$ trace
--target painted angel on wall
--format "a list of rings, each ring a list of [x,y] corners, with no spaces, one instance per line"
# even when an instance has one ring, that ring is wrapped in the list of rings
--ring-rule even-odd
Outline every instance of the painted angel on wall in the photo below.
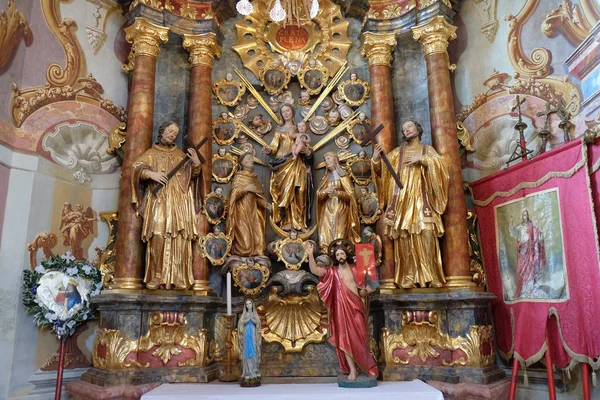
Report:
[[[63,206],[61,216],[60,229],[64,238],[63,245],[71,247],[72,253],[78,262],[85,260],[84,251],[81,245],[87,236],[94,234],[93,225],[95,220],[94,211],[89,207],[84,211],[83,204],[77,204],[74,211],[70,203],[66,202]]]

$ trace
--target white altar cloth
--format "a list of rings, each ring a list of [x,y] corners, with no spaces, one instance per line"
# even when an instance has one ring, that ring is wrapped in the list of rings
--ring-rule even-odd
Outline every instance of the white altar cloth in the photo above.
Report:
[[[444,400],[441,392],[419,380],[403,382],[378,382],[377,387],[360,389],[341,388],[335,383],[301,384],[267,384],[254,388],[241,388],[238,383],[224,384],[220,383],[198,384],[164,384],[143,395],[142,400],[243,400],[354,400],[376,399],[399,400],[403,399],[410,400]]]

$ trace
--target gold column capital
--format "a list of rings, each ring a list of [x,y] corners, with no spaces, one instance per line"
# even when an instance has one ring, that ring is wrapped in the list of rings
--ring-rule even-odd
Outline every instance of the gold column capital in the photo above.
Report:
[[[139,55],[143,55],[152,57],[156,59],[160,51],[160,44],[168,41],[169,28],[163,27],[152,23],[141,17],[137,17],[132,25],[125,28],[126,38],[127,42],[132,43],[132,47],[128,59],[128,64],[122,67],[127,73],[134,69],[135,65],[135,57]]]
[[[443,16],[437,16],[425,24],[411,28],[413,34],[413,38],[421,43],[425,56],[436,53],[447,53],[447,49],[449,41],[454,39],[457,37],[456,32],[457,27],[448,23]]]
[[[394,33],[381,33],[365,32],[363,35],[363,43],[360,47],[361,56],[367,60],[369,69],[374,66],[379,65],[383,65],[391,68],[392,57],[393,51],[397,43],[396,38]]]
[[[215,56],[220,57],[221,55],[222,48],[218,43],[216,34],[212,32],[201,34],[184,34],[183,46],[190,54],[189,60],[192,67],[200,66],[204,66],[212,69],[214,58]]]

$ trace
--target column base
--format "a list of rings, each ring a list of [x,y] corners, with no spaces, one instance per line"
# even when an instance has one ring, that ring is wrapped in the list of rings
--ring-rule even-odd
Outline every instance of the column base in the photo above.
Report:
[[[380,284],[379,289],[380,293],[385,294],[393,294],[395,289],[398,287],[396,285],[393,279],[387,279],[385,280],[380,280]]]
[[[141,291],[144,287],[142,278],[113,278],[113,282],[111,288],[120,290]]]
[[[195,280],[195,282],[193,286],[193,291],[196,296],[214,296],[216,295],[212,289],[209,284],[209,281],[203,280]]]
[[[450,276],[446,277],[446,282],[443,288],[467,288],[473,291],[483,291],[483,289],[478,287],[476,283],[473,280],[472,276]]]

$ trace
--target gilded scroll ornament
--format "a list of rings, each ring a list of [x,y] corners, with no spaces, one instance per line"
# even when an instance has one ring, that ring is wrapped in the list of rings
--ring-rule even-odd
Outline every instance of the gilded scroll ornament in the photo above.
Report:
[[[105,151],[111,155],[118,155],[122,159],[124,156],[123,150],[122,148],[126,141],[126,123],[121,123],[112,130],[109,136],[109,148]]]
[[[468,238],[470,261],[470,271],[472,275],[473,282],[475,282],[478,287],[485,288],[487,284],[487,277],[482,263],[483,263],[477,230],[477,214],[472,210],[467,210],[468,234]]]
[[[397,42],[394,33],[381,33],[365,32],[363,35],[363,42],[359,49],[363,58],[367,59],[370,69],[374,66],[381,65],[391,67],[393,52]]]
[[[182,349],[189,349],[194,352],[195,357],[186,361],[179,362],[177,366],[205,366],[213,362],[216,346],[214,341],[208,341],[206,335],[206,329],[200,329],[197,336],[185,334],[188,325],[185,313],[177,312],[164,312],[158,311],[150,313],[149,320],[149,330],[145,337],[140,337],[137,352],[146,352],[158,347],[153,351],[152,355],[160,359],[165,366],[168,363],[172,356],[182,354]]]
[[[570,0],[563,0],[556,9],[551,12],[546,18],[542,24],[541,29],[544,34],[549,37],[554,37],[561,31],[570,43],[576,46],[580,43],[587,37],[592,26],[586,17],[582,13],[579,5],[573,5]]]
[[[411,28],[413,34],[413,38],[421,43],[425,56],[437,53],[447,53],[449,41],[456,39],[456,26],[449,24],[443,16],[437,16],[428,23]]]
[[[116,211],[100,212],[99,214],[100,218],[107,223],[109,230],[106,246],[102,249],[96,248],[96,252],[98,253],[98,258],[93,263],[96,268],[100,269],[102,276],[102,281],[105,288],[110,289],[113,283],[113,279],[115,270],[115,266],[116,254],[115,249],[118,215]]]
[[[295,353],[302,352],[305,346],[310,343],[320,343],[324,341],[327,333],[327,310],[322,303],[314,286],[310,286],[306,295],[291,294],[282,299],[278,294],[275,286],[270,289],[268,301],[257,309],[262,322],[263,331],[262,336],[267,343],[279,343],[284,349],[284,353]]]
[[[460,142],[467,152],[473,152],[476,150],[471,146],[470,141],[470,136],[468,131],[466,127],[462,122],[463,121],[457,121],[457,135]]]
[[[218,44],[216,34],[212,32],[208,33],[200,34],[184,34],[183,46],[190,53],[189,60],[192,67],[201,66],[207,67],[212,69],[214,57],[221,57],[222,47]]]
[[[92,352],[92,363],[95,368],[111,370],[147,368],[151,365],[149,363],[141,364],[134,359],[126,359],[128,355],[137,351],[138,345],[137,340],[128,340],[120,330],[106,329],[98,329]]]
[[[521,35],[523,27],[532,15],[537,7],[539,0],[527,0],[520,12],[515,16],[509,14],[504,17],[504,21],[509,21],[508,38],[508,58],[515,70],[521,74],[527,76],[534,76],[540,78],[547,76],[549,73],[549,68],[551,61],[551,54],[546,48],[536,48],[532,51],[530,60],[524,53],[521,42]]]
[[[246,16],[236,25],[237,33],[237,41],[232,47],[239,55],[245,67],[253,73],[260,80],[260,69],[264,67],[268,60],[277,57],[281,57],[282,63],[286,68],[295,66],[298,60],[302,60],[307,56],[315,60],[328,69],[329,76],[333,76],[343,65],[352,44],[348,37],[349,22],[344,19],[339,5],[330,0],[322,0],[319,5],[320,11],[314,19],[302,18],[299,24],[281,24],[271,21],[269,14],[271,0],[253,0],[254,10],[250,15]]]
[[[438,358],[442,355],[437,350],[448,350],[452,352],[461,351],[461,357],[449,357],[447,361],[442,359],[443,366],[459,366],[482,367],[494,364],[495,356],[491,326],[471,326],[465,338],[461,336],[455,338],[441,332],[440,311],[404,311],[402,317],[402,324],[401,333],[393,333],[387,328],[382,328],[381,343],[383,359],[387,365],[408,365],[411,357],[417,357],[424,363],[431,358]],[[398,349],[409,349],[405,359],[393,354]]]
[[[28,24],[27,20],[23,15],[16,7],[15,0],[8,0],[8,13],[4,9],[0,14],[0,48],[3,50],[0,53],[0,73],[4,72],[9,66],[19,45],[21,38],[24,38],[27,45],[31,43],[32,38],[32,34]]]
[[[128,64],[123,66],[123,70],[130,73],[135,67],[135,58],[139,55],[147,56],[157,58],[160,51],[160,43],[167,43],[169,28],[162,27],[146,20],[145,18],[137,17],[134,23],[125,29],[126,37],[127,42],[132,43],[132,46]]]

